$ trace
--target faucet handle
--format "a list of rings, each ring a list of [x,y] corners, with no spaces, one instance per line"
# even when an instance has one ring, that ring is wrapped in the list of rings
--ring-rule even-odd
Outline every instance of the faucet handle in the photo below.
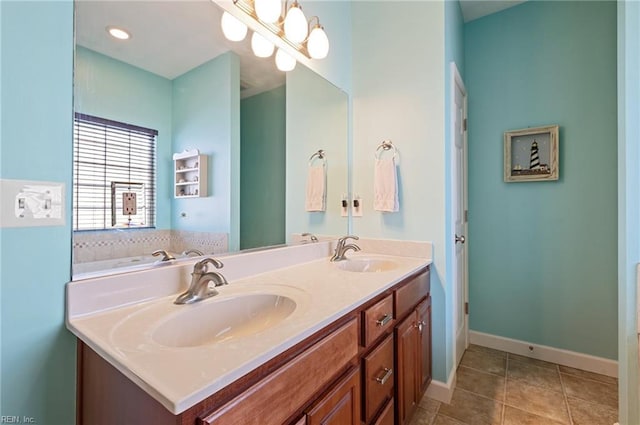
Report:
[[[303,237],[309,236],[311,242],[318,242],[318,239],[314,234],[307,232],[303,233],[300,235]]]
[[[188,255],[194,254],[197,256],[203,256],[204,254],[203,252],[197,249],[190,249],[185,251],[182,253],[186,256],[190,256]]]
[[[162,257],[160,261],[168,261],[175,260],[175,257],[167,251],[162,249],[158,250],[157,250],[152,253],[152,256],[158,256],[162,255]]]
[[[354,235],[346,235],[348,236],[341,237],[339,240],[339,241],[346,242],[347,239],[350,239],[359,240],[359,237]]]
[[[194,264],[194,273],[200,273],[204,272],[208,267],[208,264],[213,264],[215,268],[219,269],[223,267],[224,266],[222,262],[216,259],[212,258],[206,258]]]

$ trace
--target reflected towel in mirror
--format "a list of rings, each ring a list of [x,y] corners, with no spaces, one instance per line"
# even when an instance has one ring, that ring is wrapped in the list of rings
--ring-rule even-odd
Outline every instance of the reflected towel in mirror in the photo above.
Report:
[[[324,165],[320,166],[309,166],[308,171],[306,190],[306,194],[305,207],[306,211],[326,211],[326,174]]]
[[[395,212],[399,211],[399,207],[398,190],[396,168],[395,157],[376,160],[374,172],[374,209],[378,211],[387,212]]]

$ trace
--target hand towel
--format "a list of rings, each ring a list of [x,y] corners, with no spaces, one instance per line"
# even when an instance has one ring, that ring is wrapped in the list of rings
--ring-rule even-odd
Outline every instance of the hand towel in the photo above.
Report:
[[[326,177],[324,164],[321,166],[310,166],[308,170],[305,207],[306,211],[325,211],[326,207]]]
[[[398,190],[395,157],[384,159],[376,159],[374,174],[374,209],[378,211],[389,212],[395,212],[399,211]]]

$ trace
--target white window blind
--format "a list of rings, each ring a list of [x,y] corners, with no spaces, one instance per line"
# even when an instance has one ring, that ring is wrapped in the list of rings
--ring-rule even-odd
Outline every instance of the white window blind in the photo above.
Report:
[[[134,227],[155,227],[155,186],[156,142],[157,130],[149,129],[83,114],[75,113],[74,128],[73,225],[74,230],[95,230]],[[129,217],[127,221],[119,220],[112,226],[112,181],[120,184],[130,182],[138,188],[143,185],[142,194],[144,198],[139,200],[136,214]],[[119,199],[113,207],[119,206]]]

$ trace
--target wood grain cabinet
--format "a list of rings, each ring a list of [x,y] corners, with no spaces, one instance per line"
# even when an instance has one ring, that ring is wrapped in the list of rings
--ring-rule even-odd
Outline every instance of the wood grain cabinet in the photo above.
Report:
[[[286,351],[277,356],[223,389],[177,415],[173,414],[80,340],[78,344],[77,425],[103,425],[145,423],[159,425],[402,425],[408,424],[431,379],[431,308],[429,267],[425,267]]]

